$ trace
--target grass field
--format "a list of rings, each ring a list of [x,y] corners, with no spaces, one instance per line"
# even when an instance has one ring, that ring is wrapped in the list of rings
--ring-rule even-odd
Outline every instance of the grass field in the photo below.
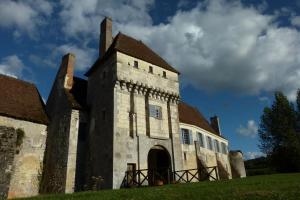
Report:
[[[67,199],[86,200],[106,200],[111,199],[145,200],[152,199],[159,200],[163,199],[172,200],[185,200],[183,199],[192,200],[216,200],[214,199],[223,200],[250,199],[273,200],[291,200],[300,199],[300,173],[295,174],[280,174],[248,177],[243,179],[236,179],[228,181],[206,182],[183,184],[169,185],[157,187],[152,187],[131,189],[111,190],[104,190],[97,192],[86,192],[64,195],[53,195],[41,196],[27,199],[37,200],[39,199],[52,200],[56,199],[61,200]]]

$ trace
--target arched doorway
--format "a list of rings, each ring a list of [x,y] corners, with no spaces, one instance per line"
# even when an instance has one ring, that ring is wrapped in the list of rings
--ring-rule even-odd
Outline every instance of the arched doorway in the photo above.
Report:
[[[171,182],[172,180],[171,160],[170,155],[166,149],[164,147],[160,146],[155,146],[150,149],[150,150],[148,154],[148,169],[149,185],[166,184]]]

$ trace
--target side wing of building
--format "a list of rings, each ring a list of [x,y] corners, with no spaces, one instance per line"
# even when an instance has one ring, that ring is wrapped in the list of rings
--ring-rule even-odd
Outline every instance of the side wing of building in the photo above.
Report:
[[[37,195],[39,191],[40,179],[42,170],[47,131],[48,118],[44,109],[44,104],[40,95],[35,85],[21,80],[6,76],[0,74],[0,198],[8,196],[8,198],[24,197]]]
[[[217,166],[218,174],[215,173],[214,176],[223,179],[231,179],[231,169],[229,157],[228,146],[228,140],[222,136],[220,132],[220,128],[213,128],[211,123],[208,122],[197,109],[185,103],[181,102],[179,105],[179,115],[181,135],[180,134],[183,161],[183,165],[184,169],[189,169],[204,168],[209,171],[211,167]],[[211,120],[214,121],[215,117]]]

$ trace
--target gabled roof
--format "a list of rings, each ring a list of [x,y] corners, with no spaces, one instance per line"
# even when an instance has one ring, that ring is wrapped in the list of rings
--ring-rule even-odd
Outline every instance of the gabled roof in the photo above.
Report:
[[[179,74],[179,72],[170,65],[162,58],[157,54],[141,41],[139,41],[133,38],[119,32],[117,36],[114,39],[111,45],[102,58],[98,58],[98,59],[95,64],[91,67],[85,75],[88,76],[90,75],[99,63],[108,58],[111,53],[118,51],[125,54],[145,61],[163,68],[165,69]]]
[[[179,113],[179,120],[182,124],[183,123],[194,125],[212,133],[216,135],[220,136],[211,126],[209,123],[201,113],[195,108],[183,102],[180,102],[178,107]]]
[[[78,109],[80,110],[86,108],[87,89],[87,81],[83,79],[77,77],[73,77],[73,85],[71,90],[65,89],[66,94],[69,102],[70,102],[72,108],[74,109]]]
[[[41,97],[35,85],[31,83],[21,80],[3,75],[0,74],[0,115],[14,118],[38,123],[43,124],[48,124],[48,118],[45,111],[44,106],[45,106]]]

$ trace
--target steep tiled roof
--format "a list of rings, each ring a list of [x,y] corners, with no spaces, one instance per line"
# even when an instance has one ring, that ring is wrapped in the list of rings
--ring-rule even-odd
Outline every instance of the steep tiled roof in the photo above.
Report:
[[[82,109],[86,107],[87,88],[87,81],[83,79],[77,77],[73,77],[73,85],[71,90],[67,90],[67,88],[65,91],[69,101],[73,109]]]
[[[33,122],[44,124],[48,124],[48,118],[45,112],[44,104],[38,91],[34,84],[0,74],[0,115]]]
[[[210,125],[209,123],[201,113],[195,108],[183,102],[180,102],[178,107],[179,113],[179,121],[183,123],[194,125],[199,127],[214,134],[219,135]]]
[[[118,51],[120,52],[128,55],[145,61],[163,68],[165,69],[179,74],[179,72],[171,66],[162,58],[157,54],[141,41],[139,41],[133,38],[121,33],[118,33],[118,34],[114,39],[111,46],[110,47],[102,58],[97,60],[95,64],[90,68],[86,74],[88,77],[99,63],[108,58],[111,53]]]

